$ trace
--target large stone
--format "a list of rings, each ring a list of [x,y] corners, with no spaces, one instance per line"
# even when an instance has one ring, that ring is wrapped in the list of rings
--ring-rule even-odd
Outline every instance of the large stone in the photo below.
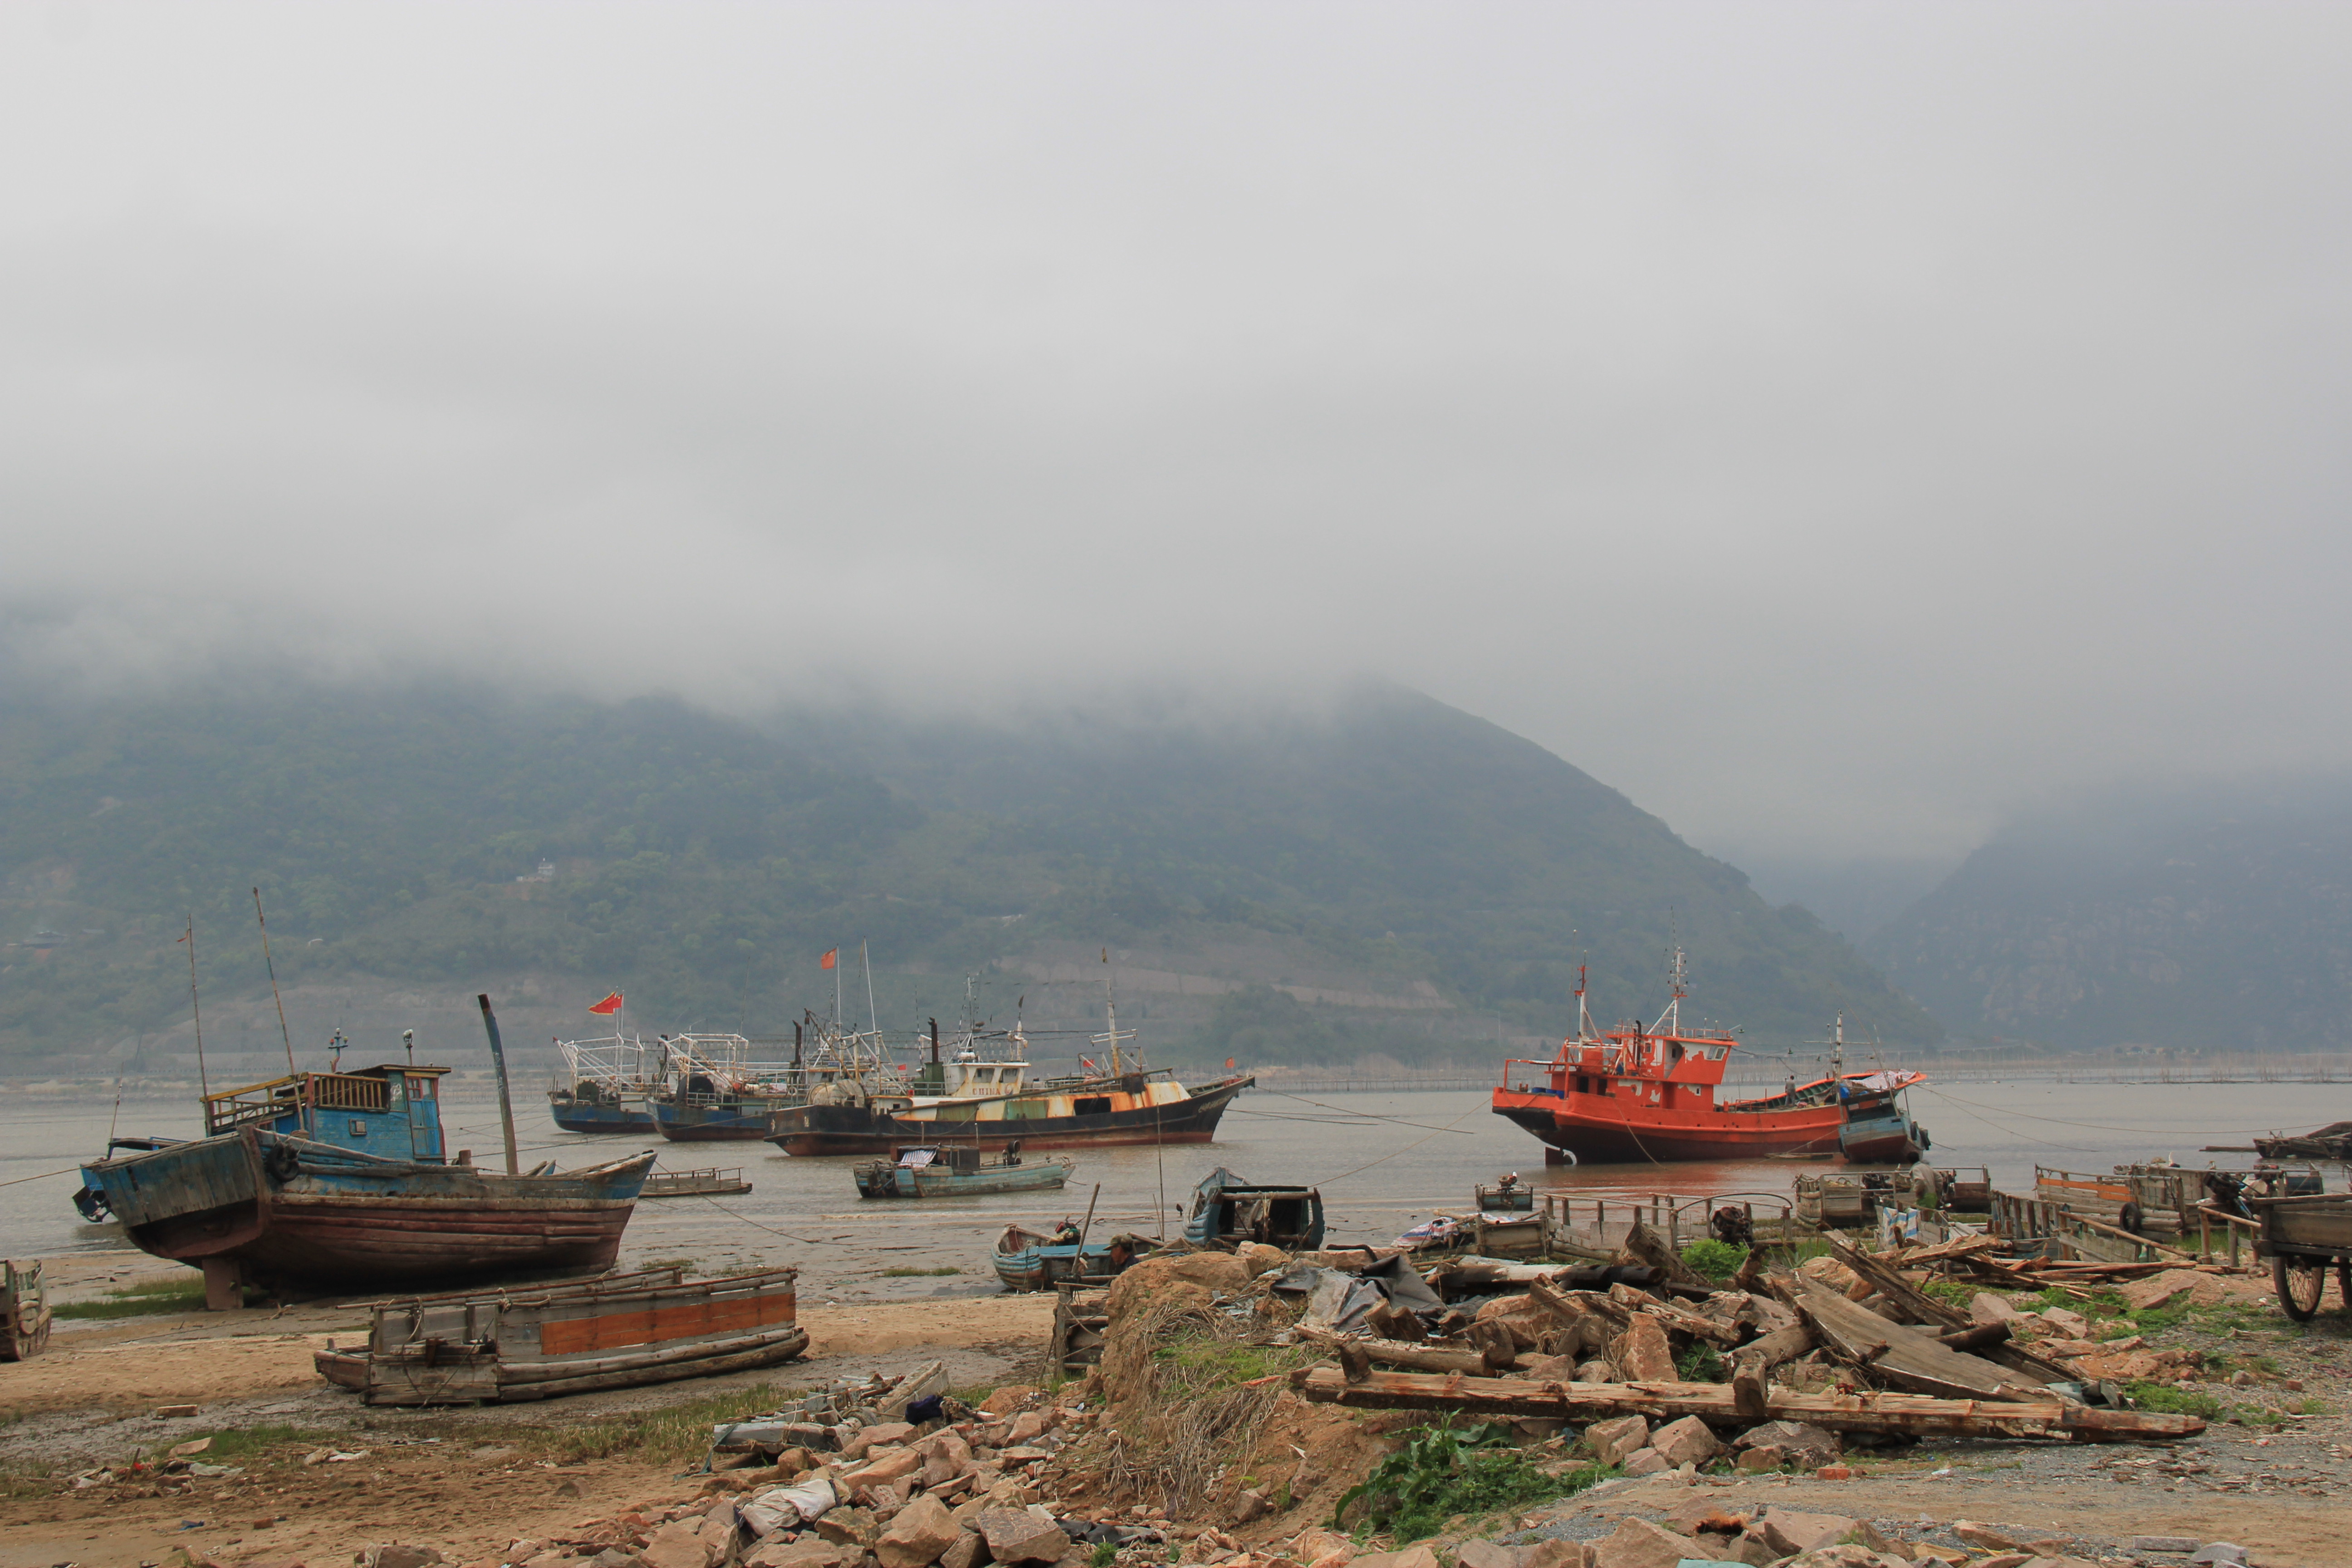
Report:
[[[885,1568],[928,1568],[958,1539],[961,1528],[943,1504],[928,1497],[918,1497],[902,1508],[878,1540],[873,1551]]]
[[[1611,1383],[1617,1380],[1616,1369],[1611,1362],[1601,1356],[1592,1356],[1579,1363],[1576,1370],[1575,1381],[1582,1383]]]
[[[1360,1555],[1353,1559],[1350,1568],[1443,1568],[1433,1551],[1426,1545],[1414,1545],[1402,1550],[1388,1552]]]
[[[1034,1443],[1045,1433],[1049,1426],[1048,1413],[1042,1411],[1024,1412],[1013,1419],[1001,1447],[1016,1447]]]
[[[1833,1257],[1823,1255],[1808,1259],[1799,1267],[1799,1273],[1855,1300],[1870,1293],[1871,1288],[1847,1266]]]
[[[872,1448],[901,1444],[913,1436],[915,1428],[909,1424],[901,1421],[877,1424],[861,1428],[844,1441],[840,1449],[845,1463],[859,1460]]]
[[[914,1451],[927,1459],[947,1459],[959,1472],[972,1463],[972,1452],[970,1445],[962,1436],[950,1428],[943,1428],[911,1445]]]
[[[865,1463],[840,1476],[835,1483],[836,1490],[845,1495],[853,1495],[861,1489],[887,1485],[912,1474],[922,1467],[924,1458],[910,1448],[892,1448],[874,1456]]]
[[[992,1558],[998,1563],[1054,1563],[1068,1552],[1069,1536],[1050,1520],[1040,1520],[1025,1510],[999,1509],[982,1511],[972,1522],[984,1540]]]
[[[957,1540],[943,1552],[940,1559],[940,1568],[980,1568],[991,1561],[983,1538],[971,1530],[964,1529]]]
[[[1658,1320],[1646,1314],[1635,1314],[1625,1331],[1612,1343],[1611,1355],[1625,1382],[1675,1382],[1679,1376],[1664,1329]]]
[[[1460,1542],[1454,1552],[1458,1568],[1521,1568],[1521,1549],[1483,1539],[1473,1539]]]
[[[743,1560],[744,1568],[842,1568],[865,1555],[859,1550],[806,1535],[794,1542],[772,1542],[761,1546]]]
[[[430,1568],[449,1561],[441,1552],[434,1548],[397,1543],[386,1543],[367,1548],[362,1559],[366,1568]]]
[[[1780,1451],[1786,1462],[1808,1469],[1836,1461],[1843,1453],[1840,1440],[1834,1434],[1806,1423],[1778,1420],[1759,1425],[1735,1439],[1734,1447],[1746,1450],[1769,1447]]]
[[[1520,1549],[1522,1553],[1520,1568],[1593,1568],[1594,1554],[1591,1543],[1564,1539],[1549,1539],[1537,1542]]]
[[[1677,1467],[1654,1448],[1645,1447],[1627,1456],[1622,1462],[1622,1472],[1628,1477],[1640,1478],[1672,1470]]]
[[[1523,1314],[1530,1308],[1530,1299],[1525,1292],[1494,1297],[1481,1303],[1475,1316],[1475,1321],[1488,1321],[1501,1317]]]
[[[1907,1563],[1911,1561],[1911,1552],[1906,1543],[1888,1535],[1867,1519],[1857,1521],[1855,1537],[1859,1543],[1875,1552]]]
[[[1645,1418],[1636,1414],[1593,1423],[1586,1427],[1581,1441],[1601,1465],[1617,1465],[1632,1453],[1648,1446],[1649,1426]]]
[[[1694,1415],[1676,1420],[1656,1429],[1651,1434],[1650,1446],[1666,1459],[1671,1466],[1678,1467],[1684,1464],[1704,1465],[1725,1451],[1725,1447],[1704,1421]]]
[[[1686,1555],[1687,1539],[1647,1521],[1628,1518],[1609,1536],[1593,1543],[1593,1568],[1676,1568]]]
[[[1775,1506],[1751,1523],[1745,1533],[1780,1554],[1801,1553],[1835,1544],[1855,1530],[1856,1522],[1853,1518],[1782,1510]]]
[[[665,1524],[654,1531],[638,1554],[650,1568],[712,1568],[718,1560],[699,1536],[699,1520],[683,1520]]]
[[[1822,1548],[1801,1555],[1791,1561],[1785,1568],[1910,1568],[1906,1560],[1877,1552],[1858,1544],[1848,1543]]]
[[[1736,1462],[1737,1468],[1743,1472],[1762,1473],[1777,1471],[1790,1467],[1790,1462],[1786,1450],[1773,1445],[1766,1445],[1739,1451]]]
[[[881,1526],[872,1511],[865,1507],[835,1507],[814,1523],[814,1529],[822,1539],[859,1549],[872,1548],[878,1541]]]
[[[1951,1533],[1965,1543],[1981,1550],[1994,1552],[2017,1552],[2023,1543],[2016,1535],[1994,1525],[1961,1519],[1951,1525]]]
[[[2081,1339],[2090,1338],[2090,1321],[2081,1315],[2064,1308],[2051,1307],[2043,1309],[2040,1314],[2044,1323],[2069,1338]]]

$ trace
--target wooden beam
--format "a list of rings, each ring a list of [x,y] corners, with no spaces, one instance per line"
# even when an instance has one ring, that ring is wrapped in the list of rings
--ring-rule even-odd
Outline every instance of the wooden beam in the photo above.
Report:
[[[1589,1384],[1374,1372],[1352,1383],[1336,1367],[1296,1369],[1288,1377],[1292,1386],[1310,1401],[1369,1408],[1421,1409],[1585,1422],[1630,1413],[1669,1419],[1693,1415],[1724,1427],[1749,1425],[1732,1385],[1685,1383]],[[1773,1386],[1767,1390],[1765,1418],[1808,1422],[1830,1430],[1995,1436],[2049,1436],[2099,1441],[2136,1441],[2192,1436],[2207,1425],[2199,1417],[2160,1413],[2096,1410],[2054,1399],[2029,1402],[1949,1400],[1891,1393],[1811,1394]]]

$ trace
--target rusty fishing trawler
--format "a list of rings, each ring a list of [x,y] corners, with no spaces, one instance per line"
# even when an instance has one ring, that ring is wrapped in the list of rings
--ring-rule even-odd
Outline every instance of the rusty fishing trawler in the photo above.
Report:
[[[1916,1139],[1881,1136],[1900,1093],[1925,1075],[1905,1071],[1844,1072],[1840,1051],[1828,1076],[1763,1097],[1724,1101],[1717,1097],[1736,1040],[1727,1035],[1685,1033],[1679,1010],[1687,994],[1685,955],[1676,947],[1672,957],[1668,1005],[1647,1028],[1637,1019],[1602,1034],[1593,1028],[1581,969],[1576,992],[1578,1028],[1549,1061],[1507,1060],[1505,1082],[1493,1090],[1491,1109],[1544,1142],[1547,1163],[1691,1161],[1842,1152],[1853,1159],[1901,1158],[1904,1144],[1913,1144],[1910,1159],[1925,1149],[1926,1133],[1895,1110],[1892,1114]],[[1866,1131],[1867,1137],[1849,1136],[1849,1127]]]

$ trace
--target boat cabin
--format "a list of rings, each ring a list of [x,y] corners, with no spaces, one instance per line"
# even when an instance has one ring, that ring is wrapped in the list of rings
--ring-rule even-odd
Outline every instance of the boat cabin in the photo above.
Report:
[[[1318,1249],[1325,1235],[1323,1205],[1318,1188],[1293,1185],[1257,1185],[1245,1183],[1221,1166],[1200,1184],[1183,1230],[1187,1239],[1197,1245],[1261,1243],[1290,1251]]]
[[[983,1059],[968,1047],[949,1059],[934,1059],[922,1062],[908,1085],[908,1092],[919,1099],[972,1099],[1013,1095],[1023,1090],[1027,1063],[1015,1059]]]
[[[204,1097],[206,1135],[236,1131],[248,1126],[386,1158],[436,1163],[446,1158],[438,1109],[437,1079],[451,1069],[414,1064],[386,1064],[349,1072],[302,1072]]]
[[[982,1165],[978,1148],[966,1145],[928,1146],[898,1148],[894,1156],[897,1165],[914,1170],[929,1170],[957,1174],[975,1174]]]

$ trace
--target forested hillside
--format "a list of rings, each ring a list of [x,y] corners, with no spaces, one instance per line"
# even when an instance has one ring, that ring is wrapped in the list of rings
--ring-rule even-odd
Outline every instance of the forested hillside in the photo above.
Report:
[[[2225,1050],[2332,1048],[2352,1044],[2352,789],[2336,784],[2116,795],[2018,824],[1976,853],[1940,887],[1866,944],[1891,976],[1958,1033],[2023,1038],[2066,1046],[2138,1044]]]
[[[888,1027],[950,1004],[965,970],[1041,975],[1081,947],[1251,988],[1192,1001],[1181,975],[1151,1001],[1162,1048],[1347,1059],[1368,1049],[1445,1054],[1496,1031],[1555,1036],[1568,1025],[1578,963],[1590,961],[1598,1015],[1655,1016],[1672,931],[1692,951],[1696,1009],[1772,1042],[1813,1037],[1841,1008],[1894,1040],[1932,1037],[1936,1026],[1801,909],[1767,907],[1738,871],[1694,851],[1619,795],[1522,739],[1413,693],[1370,689],[1333,710],[1216,720],[1134,711],[971,723],[788,715],[755,727],[667,701],[522,700],[476,690],[296,689],[95,704],[11,697],[0,722],[0,1053],[49,1058],[176,1026],[187,1008],[183,920],[195,915],[208,994],[254,996],[265,986],[248,889],[264,889],[280,981],[290,988],[383,984],[438,994],[520,974],[626,988],[643,1026],[780,1031],[803,1005],[831,1004],[810,962],[822,948],[868,942]]]

